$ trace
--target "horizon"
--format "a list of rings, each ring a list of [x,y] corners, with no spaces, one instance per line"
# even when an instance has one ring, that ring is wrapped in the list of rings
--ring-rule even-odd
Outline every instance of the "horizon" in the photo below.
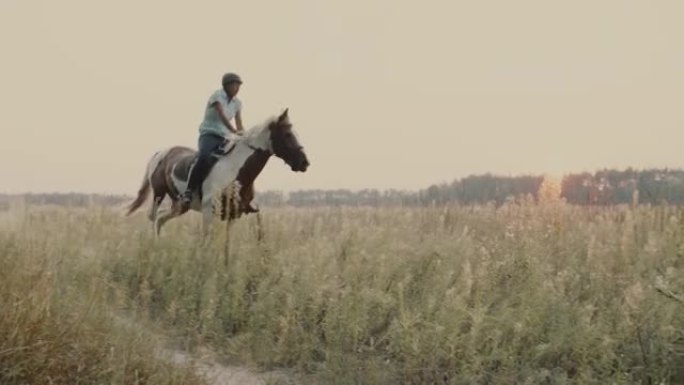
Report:
[[[609,169],[683,169],[684,116],[679,105],[684,98],[684,25],[680,21],[684,3],[670,0],[654,3],[614,0],[551,4],[542,0],[409,3],[377,0],[361,4],[337,1],[323,3],[307,0],[262,5],[254,3],[233,4],[211,1],[171,4],[157,0],[141,3],[130,0],[97,4],[83,0],[66,0],[62,2],[5,0],[0,5],[0,39],[4,61],[0,77],[0,181],[1,194],[43,193],[136,194],[147,160],[158,149],[173,145],[196,147],[197,131],[207,98],[218,86],[223,72],[238,72],[245,81],[239,96],[247,129],[286,107],[312,163],[308,172],[295,175],[274,158],[256,182],[256,191],[363,189],[414,191],[473,175],[563,175]]]
[[[515,174],[500,174],[488,172],[480,174],[472,174],[450,180],[434,183],[418,188],[378,188],[372,187],[350,188],[339,187],[319,188],[293,189],[289,190],[277,189],[267,189],[257,190],[256,193],[271,193],[276,192],[286,194],[294,193],[300,191],[335,191],[342,190],[354,192],[360,192],[366,190],[373,190],[381,192],[395,191],[415,193],[426,190],[432,186],[440,186],[462,181],[464,179],[472,177],[491,176],[495,178],[511,178],[536,177],[549,178],[556,182],[562,182],[563,179],[569,176],[587,174],[594,175],[599,172],[608,171],[625,172],[630,171],[637,172],[654,171],[677,172],[684,172],[684,168],[643,168],[628,167],[619,169],[605,168],[600,168],[590,171],[583,171],[571,172],[560,175],[523,173]],[[81,195],[120,196],[134,197],[137,192],[125,192],[117,193],[97,191],[74,191],[28,191],[12,192],[0,191],[0,195],[66,195],[70,194]]]

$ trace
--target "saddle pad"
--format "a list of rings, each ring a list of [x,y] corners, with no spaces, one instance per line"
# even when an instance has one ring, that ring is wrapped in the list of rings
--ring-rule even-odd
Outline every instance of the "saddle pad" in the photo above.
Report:
[[[189,154],[182,157],[173,167],[173,172],[175,177],[180,180],[184,181],[188,181],[188,176],[197,159],[197,153]]]

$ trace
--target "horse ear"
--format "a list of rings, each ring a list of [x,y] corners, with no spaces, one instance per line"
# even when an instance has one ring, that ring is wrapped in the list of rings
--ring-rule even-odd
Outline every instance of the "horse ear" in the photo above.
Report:
[[[287,107],[281,115],[280,114],[279,120],[281,121],[285,120],[288,116],[289,107],[288,109]]]

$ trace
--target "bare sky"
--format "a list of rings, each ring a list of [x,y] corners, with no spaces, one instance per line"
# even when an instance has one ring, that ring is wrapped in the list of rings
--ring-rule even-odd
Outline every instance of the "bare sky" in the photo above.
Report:
[[[419,188],[475,173],[491,172],[508,175],[589,171],[605,167],[684,167],[684,2],[680,0],[500,0],[456,1],[342,0],[249,1],[111,0],[0,0],[0,192],[63,191],[135,193],[149,156],[159,148],[177,144],[195,146],[204,105],[225,71],[239,72],[245,80],[241,93],[246,126],[251,126],[286,107],[313,164],[306,174],[295,174],[275,158],[256,182],[257,189],[342,188]]]

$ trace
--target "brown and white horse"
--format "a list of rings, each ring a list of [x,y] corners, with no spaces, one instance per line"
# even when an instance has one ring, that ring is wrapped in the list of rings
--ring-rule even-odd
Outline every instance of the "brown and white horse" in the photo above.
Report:
[[[244,136],[238,137],[230,143],[225,155],[221,155],[202,184],[201,197],[196,193],[189,209],[201,212],[203,216],[203,230],[206,235],[214,215],[215,201],[221,202],[222,216],[230,220],[248,212],[248,204],[253,198],[252,184],[263,169],[272,155],[282,158],[295,172],[305,172],[309,165],[307,157],[294,132],[286,109],[282,114],[248,130]],[[169,220],[185,213],[188,209],[182,209],[177,196],[187,188],[187,167],[191,159],[196,155],[196,151],[186,147],[175,146],[155,153],[148,163],[145,175],[137,197],[128,207],[127,215],[131,214],[145,202],[151,188],[154,198],[148,216],[153,223],[155,234],[159,235],[162,226]],[[238,186],[239,204],[232,211],[229,197],[225,196],[227,188],[232,185]],[[172,199],[171,209],[159,210],[160,204],[167,195]]]

